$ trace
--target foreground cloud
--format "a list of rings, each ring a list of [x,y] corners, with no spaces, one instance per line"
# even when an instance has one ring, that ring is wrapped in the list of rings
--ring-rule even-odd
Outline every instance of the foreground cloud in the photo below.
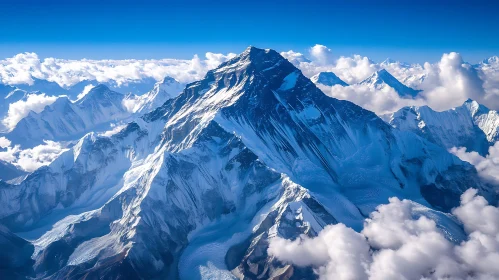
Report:
[[[358,233],[342,224],[327,226],[314,238],[302,237],[293,241],[278,237],[272,238],[267,252],[282,261],[300,266],[313,266],[320,279],[373,279],[498,279],[499,272],[499,208],[489,205],[483,197],[477,195],[477,190],[470,189],[461,196],[461,205],[452,211],[455,216],[464,226],[468,238],[459,244],[451,243],[438,227],[435,221],[422,215],[416,215],[421,206],[411,201],[391,198],[389,204],[379,206],[365,222],[362,232]]]
[[[486,180],[499,184],[499,142],[497,142],[489,148],[488,156],[487,154],[485,158],[476,152],[467,152],[467,149],[463,147],[457,148],[455,147],[449,150],[452,153],[460,158],[461,160],[466,161],[474,165],[479,175]]]

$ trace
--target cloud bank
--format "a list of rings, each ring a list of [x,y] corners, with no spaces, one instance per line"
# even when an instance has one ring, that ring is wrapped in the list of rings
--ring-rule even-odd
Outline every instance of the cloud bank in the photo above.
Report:
[[[235,56],[233,53],[225,54],[219,54],[208,52],[203,60],[196,55],[190,60],[172,59],[138,60],[133,59],[125,60],[91,60],[87,59],[77,60],[69,60],[53,58],[46,58],[41,61],[36,53],[21,53],[11,58],[0,60],[0,82],[7,84],[33,84],[33,78],[43,79],[57,83],[62,86],[71,86],[83,80],[95,80],[99,82],[105,82],[112,80],[120,85],[129,81],[140,80],[146,78],[153,78],[159,81],[166,76],[170,76],[181,82],[191,82],[202,78],[208,70],[214,68],[223,62]]]
[[[443,54],[440,60],[435,63],[414,64],[410,65],[405,63],[390,61],[377,63],[364,56],[356,55],[349,57],[341,56],[334,59],[332,50],[322,45],[316,45],[310,49],[308,56],[294,51],[282,52],[281,54],[303,71],[305,76],[310,77],[320,72],[329,71],[333,72],[344,81],[352,86],[346,87],[320,87],[326,94],[336,98],[349,100],[380,115],[393,112],[404,106],[421,105],[427,105],[439,111],[462,105],[466,99],[470,98],[493,109],[499,109],[499,59],[489,59],[488,62],[473,66],[465,62],[460,54],[453,52]],[[402,98],[392,91],[371,89],[357,85],[376,71],[381,69],[385,69],[401,82],[409,86],[423,91],[415,98]]]
[[[477,190],[470,189],[461,196],[461,205],[451,212],[463,225],[467,235],[467,239],[458,244],[449,241],[437,226],[435,221],[423,215],[414,215],[421,206],[411,201],[391,198],[389,204],[379,206],[365,221],[363,230],[359,233],[341,224],[327,226],[314,239],[303,236],[293,241],[277,237],[271,239],[268,252],[279,260],[299,266],[313,266],[320,279],[338,279],[343,280],[366,279],[374,280],[399,279],[498,279],[499,272],[499,208],[489,205],[483,197],[477,195]]]

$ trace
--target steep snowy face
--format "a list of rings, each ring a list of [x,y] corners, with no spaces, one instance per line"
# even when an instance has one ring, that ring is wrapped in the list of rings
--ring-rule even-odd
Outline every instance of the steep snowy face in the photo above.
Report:
[[[400,82],[387,71],[384,69],[374,72],[370,77],[359,83],[362,85],[366,85],[372,88],[379,90],[383,89],[385,87],[390,87],[394,89],[401,97],[415,97],[419,92],[419,91],[406,86]]]
[[[393,196],[415,200],[426,206],[447,211],[459,202],[459,195],[467,188],[474,187],[489,198],[493,195],[479,180],[473,168],[439,147],[413,134],[395,130],[374,114],[351,103],[327,97],[293,65],[274,51],[250,47],[240,55],[209,71],[203,80],[187,85],[182,93],[110,137],[87,135],[50,165],[30,174],[20,185],[2,184],[0,191],[0,222],[34,242],[34,273],[41,278],[58,279],[94,277],[140,279],[160,278],[205,279],[237,276],[269,278],[293,276],[307,278],[312,276],[312,271],[282,263],[267,254],[269,239],[276,236],[293,239],[302,234],[314,236],[326,225],[341,222],[360,229],[366,215]],[[109,93],[109,104],[113,104],[113,95]]]
[[[411,131],[423,137],[436,144],[448,149],[454,147],[465,147],[469,150],[475,151],[483,155],[487,154],[489,146],[494,144],[498,139],[499,117],[496,111],[491,110],[473,100],[467,100],[462,106],[441,112],[437,112],[426,106],[418,107],[414,106],[410,107],[405,107],[385,118],[395,128],[405,131]]]
[[[484,132],[486,136],[488,141],[492,144],[499,140],[499,115],[497,111],[491,110],[475,101],[468,99],[463,106],[468,110],[470,114],[473,119],[474,124],[480,128]]]
[[[348,84],[335,75],[333,72],[320,72],[312,77],[311,80],[313,83],[328,86],[340,85],[343,86],[348,86]]]

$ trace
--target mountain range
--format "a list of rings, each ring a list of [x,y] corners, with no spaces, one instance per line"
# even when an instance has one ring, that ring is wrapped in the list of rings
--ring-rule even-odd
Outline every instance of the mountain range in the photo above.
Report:
[[[107,129],[111,122],[123,121],[135,115],[143,114],[159,106],[169,99],[174,97],[180,93],[183,85],[171,77],[167,77],[162,81],[156,83],[151,91],[139,96],[132,94],[125,95],[109,89],[106,85],[100,84],[92,88],[85,94],[75,101],[70,100],[67,96],[58,97],[55,102],[47,106],[39,113],[31,111],[28,115],[20,120],[12,130],[2,135],[24,148],[39,145],[45,140],[74,140],[91,131]]]
[[[475,151],[482,155],[486,155],[490,146],[499,140],[499,116],[497,111],[491,110],[475,101],[469,99],[461,106],[445,111],[437,112],[426,106],[417,106],[405,107],[394,113],[383,117],[394,127],[400,130],[409,131],[419,135],[436,144],[449,149],[453,147],[464,147],[471,151]]]
[[[49,165],[37,169],[20,182],[12,183],[0,181],[0,224],[0,247],[5,248],[21,248],[5,262],[3,269],[16,276],[49,279],[205,279],[237,277],[243,279],[299,279],[316,277],[313,270],[283,262],[268,254],[269,240],[277,236],[292,240],[302,235],[314,237],[327,225],[342,223],[357,230],[362,228],[364,219],[381,204],[393,196],[418,202],[423,212],[437,220],[451,240],[460,240],[465,231],[450,214],[451,209],[459,204],[459,196],[471,186],[490,202],[498,202],[494,186],[482,181],[473,166],[448,153],[444,142],[439,142],[412,126],[413,118],[407,114],[388,124],[373,113],[350,102],[328,97],[292,64],[274,50],[249,47],[244,52],[209,71],[203,79],[186,85],[180,94],[172,92],[180,86],[168,78],[143,97],[124,96],[100,84],[76,101],[61,98],[38,114],[31,113],[8,136],[20,144],[26,136],[26,145],[38,139],[74,137],[79,133],[87,133]],[[497,135],[487,128],[495,121],[487,109],[465,105],[474,125],[493,139]],[[140,112],[115,134],[106,136],[91,131],[98,125],[130,115],[126,108],[133,108],[132,112]],[[362,83],[374,86],[389,85],[411,96],[415,93],[397,84],[386,71],[379,71]]]
[[[421,90],[417,90],[409,87],[405,85],[399,81],[387,71],[384,69],[376,71],[367,78],[362,81],[356,85],[364,86],[373,91],[382,90],[386,88],[390,88],[394,90],[400,97],[405,98],[412,98],[416,97]],[[339,85],[344,86],[350,86],[342,80],[332,72],[321,72],[311,77],[311,81],[318,85],[326,86],[330,87],[331,86]],[[386,65],[386,61],[380,65]],[[415,76],[410,76],[409,79]]]

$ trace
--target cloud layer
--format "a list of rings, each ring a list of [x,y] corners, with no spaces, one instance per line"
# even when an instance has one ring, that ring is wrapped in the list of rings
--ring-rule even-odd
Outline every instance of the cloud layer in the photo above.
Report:
[[[473,189],[469,189],[461,197],[461,205],[451,212],[463,225],[467,235],[467,239],[458,244],[449,241],[444,233],[437,226],[435,221],[423,215],[417,215],[422,206],[411,201],[391,198],[389,204],[379,206],[365,221],[363,231],[358,233],[342,224],[327,226],[314,238],[302,237],[293,241],[278,237],[271,239],[268,253],[282,261],[300,266],[313,266],[320,279],[338,279],[342,280],[367,279],[377,280],[402,279],[498,279],[499,272],[499,208],[492,206]]]
[[[159,81],[166,76],[170,76],[181,82],[190,82],[202,78],[206,72],[235,55],[231,53],[225,55],[207,52],[204,59],[199,58],[196,54],[191,60],[169,59],[145,60],[91,60],[87,59],[77,60],[69,60],[53,58],[48,58],[40,60],[36,53],[22,53],[10,58],[0,60],[0,82],[7,84],[33,84],[33,78],[44,79],[55,82],[62,86],[68,86],[73,85],[83,80],[96,80],[100,82],[114,81],[119,85],[128,81],[146,78],[153,78]]]

